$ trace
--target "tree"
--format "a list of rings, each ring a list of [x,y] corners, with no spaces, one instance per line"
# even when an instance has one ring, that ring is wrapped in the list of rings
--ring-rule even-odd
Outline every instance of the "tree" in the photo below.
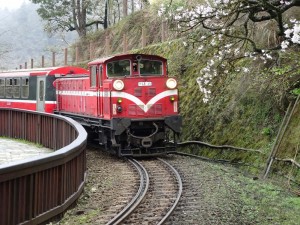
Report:
[[[175,20],[179,25],[181,31],[185,31],[194,30],[200,28],[208,31],[213,36],[222,36],[229,37],[233,39],[242,46],[247,46],[253,49],[252,51],[260,53],[264,50],[277,50],[282,48],[282,41],[286,40],[300,45],[300,40],[297,39],[299,33],[297,28],[300,22],[295,19],[288,21],[289,18],[284,18],[284,14],[291,8],[300,6],[300,0],[216,0],[214,1],[206,1],[206,3],[194,6],[187,10],[182,10],[174,16]],[[259,25],[265,25],[266,22],[271,23],[276,27],[276,36],[278,41],[268,46],[263,46],[256,40],[257,34],[255,31]],[[287,30],[295,28],[295,32],[287,34]]]
[[[35,4],[39,4],[39,7],[37,11],[40,17],[47,22],[46,29],[50,33],[54,33],[58,31],[76,31],[80,37],[84,37],[87,32],[87,28],[95,24],[104,24],[104,20],[92,20],[87,23],[88,15],[92,15],[93,11],[92,8],[93,4],[92,0],[59,0],[55,1],[41,0],[30,0]]]
[[[196,47],[199,54],[204,55],[207,61],[207,65],[200,71],[200,75],[197,79],[200,89],[204,94],[203,102],[207,102],[211,93],[209,88],[212,84],[214,77],[236,71],[241,70],[245,73],[249,72],[249,68],[239,68],[235,62],[243,58],[248,58],[257,59],[265,63],[272,61],[275,63],[278,61],[273,59],[274,56],[279,57],[278,50],[284,50],[290,46],[300,44],[300,0],[216,0],[212,1],[208,0],[200,0],[198,4],[190,5],[187,7],[173,9],[171,4],[164,6],[160,9],[159,13],[165,15],[171,15],[169,19],[177,26],[178,30],[187,35],[189,40],[186,44],[192,43]],[[168,0],[172,3],[177,1]],[[296,12],[291,13],[292,10],[296,10]]]

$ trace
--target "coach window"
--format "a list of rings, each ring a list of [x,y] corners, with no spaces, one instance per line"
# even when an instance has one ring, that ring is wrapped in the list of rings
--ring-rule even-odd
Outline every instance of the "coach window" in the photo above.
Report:
[[[91,67],[90,82],[91,82],[90,85],[92,87],[96,87],[96,80],[97,70],[97,66],[93,66]]]
[[[13,78],[13,97],[16,98],[20,98],[20,78]]]
[[[6,82],[5,91],[6,98],[12,98],[12,92],[13,82],[12,80],[14,79],[10,78],[6,78]]]
[[[24,98],[28,98],[29,94],[29,78],[21,78],[21,97]]]
[[[2,99],[5,95],[5,79],[4,78],[0,78],[0,97],[2,97]]]

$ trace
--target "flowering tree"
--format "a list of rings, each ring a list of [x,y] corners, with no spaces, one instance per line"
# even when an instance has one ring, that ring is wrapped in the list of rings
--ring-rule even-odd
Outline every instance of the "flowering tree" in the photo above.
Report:
[[[202,69],[201,74],[197,80],[201,90],[204,94],[204,102],[208,101],[210,93],[209,86],[213,77],[217,76],[221,68],[223,74],[228,72],[228,66],[232,66],[234,61],[246,57],[250,57],[259,58],[265,61],[272,58],[273,52],[281,49],[285,49],[292,45],[300,45],[300,21],[295,18],[285,16],[289,10],[294,9],[300,6],[300,0],[213,0],[215,1],[205,0],[200,3],[192,6],[179,8],[173,11],[163,5],[158,14],[167,13],[177,26],[180,31],[187,34],[190,41],[198,44],[198,52],[203,53],[208,46],[213,46],[211,54],[211,59],[208,60],[206,67]],[[248,73],[248,68],[238,68],[243,70]],[[297,12],[293,14],[297,16]]]

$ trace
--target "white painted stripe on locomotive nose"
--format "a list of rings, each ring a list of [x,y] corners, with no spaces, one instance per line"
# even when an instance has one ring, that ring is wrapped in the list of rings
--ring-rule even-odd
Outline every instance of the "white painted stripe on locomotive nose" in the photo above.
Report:
[[[133,102],[139,106],[140,106],[143,111],[146,112],[150,109],[152,105],[156,103],[158,101],[168,96],[175,95],[179,94],[177,89],[174,90],[169,90],[162,92],[155,96],[151,99],[145,104],[138,98],[130,94],[125,92],[121,92],[113,91],[111,96],[114,97],[118,97],[127,99]]]

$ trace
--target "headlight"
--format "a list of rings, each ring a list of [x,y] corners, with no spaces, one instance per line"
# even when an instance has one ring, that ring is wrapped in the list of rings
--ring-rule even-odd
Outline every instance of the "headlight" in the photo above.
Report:
[[[121,113],[123,109],[122,110],[122,106],[118,106],[117,108],[117,112],[120,113]]]
[[[121,80],[115,80],[113,84],[113,88],[116,90],[120,91],[123,90],[124,86],[124,82]]]
[[[170,78],[166,81],[166,85],[169,89],[173,89],[177,87],[177,82],[174,78]]]

